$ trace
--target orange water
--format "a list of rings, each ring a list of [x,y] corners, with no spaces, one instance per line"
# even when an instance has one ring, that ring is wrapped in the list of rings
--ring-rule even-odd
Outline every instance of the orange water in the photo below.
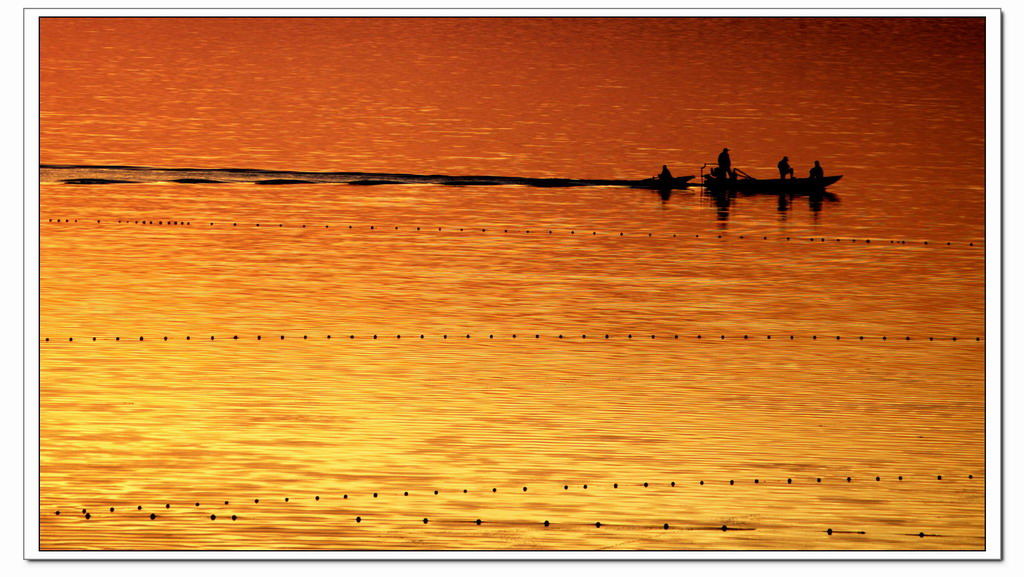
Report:
[[[667,162],[676,174],[694,174],[728,145],[735,165],[766,177],[784,153],[802,174],[815,159],[845,178],[832,188],[838,201],[739,196],[725,206],[691,189],[664,201],[650,191],[605,187],[545,189],[518,186],[181,184],[162,182],[76,186],[59,183],[70,171],[43,170],[41,192],[41,383],[41,549],[983,549],[984,537],[984,217],[982,27],[978,20],[228,20],[44,20],[42,28],[42,161],[60,163],[615,178],[644,178]]]

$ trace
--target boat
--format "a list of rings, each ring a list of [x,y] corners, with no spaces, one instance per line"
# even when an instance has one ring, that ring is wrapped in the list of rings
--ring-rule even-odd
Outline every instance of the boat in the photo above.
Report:
[[[705,175],[703,184],[704,188],[712,192],[737,192],[749,194],[808,194],[823,193],[825,188],[840,180],[843,175],[838,175],[818,178],[768,179],[745,178],[729,179],[715,178]]]
[[[683,189],[691,186],[690,181],[696,177],[693,175],[674,177],[670,180],[656,177],[635,181],[629,181],[628,186],[632,188],[637,188],[659,190]]]

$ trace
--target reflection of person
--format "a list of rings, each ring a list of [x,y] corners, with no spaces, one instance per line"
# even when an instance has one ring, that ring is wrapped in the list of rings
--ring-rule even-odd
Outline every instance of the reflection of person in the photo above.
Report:
[[[718,173],[718,177],[725,178],[732,176],[731,161],[728,148],[724,148],[718,157],[718,165],[719,169]]]
[[[794,178],[794,171],[791,167],[788,162],[788,156],[784,156],[778,163],[778,167],[781,179],[785,179],[787,175],[791,178]]]
[[[659,180],[663,182],[670,182],[673,180],[673,176],[667,167],[667,165],[663,165],[663,168],[659,176]]]
[[[814,167],[810,168],[809,174],[810,178],[823,178],[824,176],[823,169],[820,164],[818,160],[814,160]]]

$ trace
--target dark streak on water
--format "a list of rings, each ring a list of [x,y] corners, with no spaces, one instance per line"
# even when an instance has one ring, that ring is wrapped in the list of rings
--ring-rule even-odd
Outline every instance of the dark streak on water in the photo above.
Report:
[[[619,186],[623,187],[652,186],[643,179],[631,180],[603,180],[563,178],[535,178],[508,176],[478,175],[427,175],[399,173],[341,172],[314,172],[232,168],[209,169],[197,168],[163,168],[140,166],[102,165],[41,165],[41,181],[46,182],[62,182],[70,184],[102,184],[147,182],[214,183],[228,182],[251,183],[271,185],[321,183],[344,183],[360,185],[405,184],[441,184],[455,186],[486,186],[517,185],[541,187]]]

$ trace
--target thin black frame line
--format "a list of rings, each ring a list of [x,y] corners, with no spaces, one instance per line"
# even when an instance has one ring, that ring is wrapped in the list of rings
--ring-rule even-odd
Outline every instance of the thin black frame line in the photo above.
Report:
[[[39,239],[39,257],[41,262],[42,256],[42,232],[40,228]],[[25,133],[25,123],[26,123],[24,111],[25,111],[25,104],[24,91],[23,94],[23,133]],[[40,396],[39,403],[39,413],[38,418],[42,419],[41,411],[42,409],[41,388],[38,395]],[[39,139],[39,147],[42,146],[41,134],[42,126],[42,122],[40,122],[38,127],[39,131],[38,135]],[[37,354],[39,357],[39,361],[41,364],[42,347],[41,345],[37,345]],[[25,177],[25,148],[23,148],[23,182]],[[40,436],[39,440],[40,464],[42,461],[42,457],[41,453],[42,449],[42,440]],[[1001,186],[1000,188],[1000,220],[1005,217],[1001,214],[1002,205]],[[1005,524],[1005,518],[1004,514],[1000,514],[1000,524]],[[1000,282],[1001,280],[1002,254],[1000,249]],[[40,495],[42,495],[42,485],[41,487],[42,480],[40,474],[39,478],[40,488],[39,486]],[[25,368],[23,364],[23,399],[24,397],[24,380]],[[25,74],[25,62],[23,57],[23,81]],[[23,279],[24,277],[25,257],[23,252]],[[25,311],[23,306],[23,327],[25,323]],[[42,320],[40,317],[39,324],[39,329],[42,333],[42,328],[41,324]],[[1001,229],[1001,221],[1000,224],[1000,247],[1002,242]],[[974,550],[972,549],[948,549],[951,550],[957,551],[966,550]],[[1002,294],[1000,289],[1000,314],[1001,312],[1001,302]],[[40,204],[40,210],[39,218],[42,218],[41,212],[43,207]],[[1000,398],[1002,393],[1001,378],[1000,380]],[[42,42],[42,30],[39,34],[40,40],[38,41]],[[25,188],[23,188],[23,203],[25,199]],[[23,444],[23,469],[24,467],[24,453],[25,449]],[[24,33],[25,23],[23,18],[23,39],[24,37]],[[1000,321],[1000,338],[1002,329],[1002,324]],[[1000,544],[1002,537],[1001,527],[1000,528]],[[1005,450],[1000,443],[1000,451]],[[437,551],[446,551],[451,549],[440,549]],[[25,236],[24,227],[23,224],[23,240]],[[24,548],[24,541],[25,537],[23,532],[23,550]],[[1000,53],[1000,65],[1002,64],[1001,55],[1001,50]],[[807,549],[795,549],[794,552]],[[26,291],[24,289],[24,281],[23,284],[23,295]],[[1001,494],[1002,485],[1000,481],[1000,492]],[[26,513],[23,509],[23,520]],[[750,549],[734,549],[737,550],[752,550]],[[1000,27],[1001,25],[1001,10],[1000,12]],[[1002,474],[1002,470],[1000,466],[1000,477]],[[40,109],[42,105],[41,100],[39,103]],[[688,549],[673,549],[676,550],[690,550]],[[1000,442],[1002,432],[1000,428]],[[41,547],[42,543],[40,541],[40,551],[42,551]],[[1001,546],[1000,548],[1000,562],[1001,560]],[[1003,362],[1000,355],[1000,364]],[[987,543],[985,548],[981,550],[987,550]],[[40,155],[42,151],[40,147],[39,151]],[[23,210],[23,212],[23,222],[25,219]],[[1002,411],[1002,407],[1000,404],[1000,412]],[[375,551],[380,549],[368,549]],[[40,65],[40,76],[42,67]],[[23,414],[25,409],[23,403]],[[38,434],[41,436],[41,429]],[[23,496],[24,494],[24,484],[23,486]],[[987,501],[987,491],[985,494]],[[39,97],[42,97],[41,91]],[[1000,183],[1001,181],[1001,172],[1000,174]],[[349,549],[340,549],[344,551]],[[591,551],[596,549],[587,549]],[[38,20],[42,20],[41,16]],[[1001,169],[1001,161],[1000,163],[1000,171]],[[1000,342],[1000,350],[1001,348],[1001,340]],[[222,549],[214,549],[218,551]],[[895,549],[899,551],[903,549]],[[1000,99],[1000,106],[1001,104],[1001,97]],[[287,9],[286,7],[281,9]],[[25,346],[23,342],[23,348]],[[229,548],[224,550],[230,550]],[[487,548],[482,550],[488,550]],[[496,550],[502,550],[501,548]],[[890,548],[885,550],[891,550]],[[788,552],[787,550],[782,552]],[[1001,88],[1001,81],[1000,86]],[[987,389],[986,394],[987,396]],[[1001,424],[1001,417],[1000,422]]]
[[[1005,346],[1002,339],[1006,336],[1003,309],[1005,302],[1005,257],[1003,249],[1005,242],[1005,216],[1004,212],[1005,204],[1003,180],[1005,173],[1005,131],[1000,130],[1000,184],[999,188],[1000,252],[1000,322],[999,326],[1000,342],[1000,486],[1000,556],[996,559],[949,559],[945,561],[1000,561],[1004,560],[1005,540],[1005,469],[1002,465],[1005,461],[1005,429],[1003,424],[1005,417],[1005,355]],[[170,10],[181,11],[204,10],[252,10],[245,8],[218,8],[214,7],[192,8],[166,8],[154,7],[125,9],[112,7],[92,8],[83,7],[67,8],[54,7],[36,8],[24,7],[23,12],[23,54],[22,63],[23,91],[22,96],[23,144],[27,136],[26,100],[24,87],[27,80],[25,33],[29,11],[84,10]],[[985,8],[951,8],[934,10],[953,11],[998,10],[1000,33],[1000,90],[1000,119],[1004,119],[1005,105],[1005,91],[1003,79],[1005,75],[1005,67],[1003,34],[1005,29],[1001,8],[995,7]],[[27,147],[23,145],[22,158],[22,178],[23,224],[22,233],[23,247],[26,237],[25,227],[27,220],[26,191],[27,187],[25,166],[27,162]],[[23,335],[27,329],[26,308],[27,301],[26,278],[27,266],[24,250],[22,256],[23,281],[22,285],[23,303],[22,315]],[[685,10],[722,10],[726,11],[771,10],[802,11],[806,8],[688,8]],[[846,10],[860,11],[899,10],[923,10],[919,8],[851,8],[834,7],[815,10],[839,11]],[[236,550],[131,550],[125,552],[183,552],[187,553],[202,552],[235,552]],[[27,386],[25,357],[27,350],[23,342],[22,389],[22,397],[24,401]],[[467,10],[463,8],[392,8],[369,8],[373,10],[418,10]],[[459,553],[459,551],[474,552],[509,552],[505,550],[446,550],[423,550],[427,552]],[[919,561],[915,559],[861,559],[854,557],[849,559],[835,558],[831,560],[890,561]],[[23,508],[23,527],[27,515],[26,486],[22,478]],[[815,559],[743,559],[740,561],[815,561]],[[38,237],[37,257],[41,263],[42,226],[36,236]],[[530,11],[539,9],[489,7],[483,10],[505,10]],[[41,301],[37,299],[37,327],[41,333]],[[594,559],[609,561],[658,561],[664,559]],[[321,8],[264,8],[261,10],[322,10]],[[41,388],[37,392],[37,418],[41,420]],[[37,432],[37,458],[41,459],[41,428]],[[41,147],[41,120],[36,123],[37,133],[37,147]],[[609,8],[613,10],[662,10],[662,8]],[[880,549],[871,551],[911,553],[921,550],[886,550]],[[37,363],[41,366],[42,345],[36,345]],[[806,552],[811,550],[773,550],[772,553]],[[487,560],[545,561],[545,559],[492,559]],[[439,561],[428,557],[427,559],[396,559],[403,561]],[[730,549],[729,552],[761,552],[764,550],[750,550]],[[556,552],[590,552],[599,550],[562,550]],[[574,8],[541,8],[538,10],[574,10]],[[23,402],[22,410],[23,418],[23,435],[25,435],[25,407]],[[22,450],[24,471],[26,463],[26,451],[23,443]],[[354,552],[363,550],[323,550],[327,552]],[[41,89],[37,95],[37,107],[41,110]],[[906,18],[923,18],[936,17],[932,15],[907,16]],[[41,496],[41,476],[37,470],[38,489]],[[947,551],[958,552],[977,552],[977,550],[965,550],[957,549]],[[374,552],[393,553],[393,550],[365,550]],[[359,10],[362,8],[348,7],[332,10]],[[851,552],[848,550],[819,550],[827,552]],[[523,552],[550,552],[547,550],[523,550]],[[253,550],[257,552],[278,552],[281,550]],[[986,269],[986,303],[988,290],[987,267]],[[706,551],[702,550],[669,550],[683,552]],[[651,18],[671,18],[672,16],[658,15]],[[41,202],[36,216],[41,219]],[[69,16],[65,18],[88,18],[88,16]],[[573,561],[569,559],[551,559],[551,561]],[[444,561],[458,560],[468,561],[472,559],[445,559]],[[988,491],[985,491],[985,503],[987,508]],[[23,531],[23,552],[25,549],[25,535]],[[274,561],[286,561],[289,559],[266,559]],[[40,15],[37,19],[38,25],[44,17]],[[643,553],[641,549],[626,552]],[[983,371],[987,378],[987,362]],[[317,16],[312,18],[329,18],[329,16]],[[986,535],[986,546],[981,551],[988,551]],[[989,16],[976,16],[986,20]],[[40,541],[38,551],[43,552]],[[104,551],[104,553],[117,553],[117,551]],[[252,18],[273,18],[258,16]],[[38,34],[41,43],[41,29]],[[815,18],[815,16],[805,16],[805,18]],[[37,148],[37,152],[41,154],[41,148]],[[163,560],[183,560],[169,558]],[[188,18],[175,16],[169,18]],[[986,326],[988,313],[986,308]],[[49,551],[66,551],[64,550],[45,550]],[[985,394],[987,403],[987,386]],[[187,559],[191,561],[204,559]],[[688,560],[704,560],[702,559],[684,559]]]
[[[478,7],[474,8],[458,7],[425,8],[373,7],[365,7],[323,8],[306,7],[284,8],[280,7],[248,8],[231,7],[227,8],[209,7],[194,7],[190,8],[174,7],[99,7],[95,8],[83,7],[26,7],[22,10],[42,11],[47,10],[117,10],[124,11],[157,10],[191,11],[198,10],[236,11],[269,10],[285,10],[290,11],[303,10],[336,11],[377,10],[402,11],[427,11],[446,10],[466,12],[484,10],[509,10],[522,12],[539,10],[580,11],[628,10],[633,11],[650,10],[664,11],[668,10],[685,11],[696,10],[719,11],[857,11],[904,11],[909,10],[942,12],[947,11],[999,10],[1002,14],[1002,8],[997,6],[971,8],[961,7],[941,8],[901,7],[870,8],[860,7],[828,7],[824,8],[790,7],[773,8],[763,7],[740,8],[734,7],[715,8],[711,7],[688,7],[684,8],[646,7],[629,8],[623,7],[608,7],[596,9],[573,7],[537,7],[533,8],[515,7]],[[905,18],[930,17],[926,15],[908,16]],[[657,15],[650,18],[665,18],[673,16]]]
[[[26,442],[27,437],[26,424],[27,410],[26,406],[27,370],[27,360],[28,348],[25,343],[27,335],[27,309],[28,305],[27,282],[27,253],[24,249],[27,241],[27,175],[26,171],[27,159],[27,100],[25,92],[27,85],[27,48],[26,44],[27,16],[23,9],[22,26],[22,134],[22,203],[23,211],[22,234],[22,335],[22,441],[22,476],[21,480],[22,490],[22,528],[26,526],[28,505],[27,494],[27,484],[24,477],[27,458]],[[24,561],[27,542],[26,531],[22,530],[22,556]],[[37,353],[41,356],[41,348],[36,346]],[[42,471],[37,471],[38,476]],[[36,300],[41,302],[41,298]]]
[[[1005,347],[1004,343],[1005,333],[1004,311],[1005,299],[1005,242],[1004,238],[1005,230],[1004,190],[1005,174],[1005,106],[1005,72],[1004,21],[1001,8],[998,15],[999,20],[1000,58],[999,92],[1000,104],[1000,141],[999,206],[1000,236],[999,240],[1000,254],[999,272],[1000,290],[999,296],[1000,316],[999,320],[1000,402],[1000,429],[999,433],[1000,445],[1000,552],[999,561],[1005,560],[1005,461]],[[985,271],[985,302],[988,303],[988,279],[986,266]],[[988,502],[987,479],[986,475],[986,489],[984,496],[986,511]],[[985,325],[988,326],[988,309],[986,305]],[[988,386],[985,390],[986,407],[988,398]],[[986,158],[988,147],[988,138],[985,142]],[[987,383],[987,362],[984,368]],[[987,412],[984,419],[987,431]],[[987,452],[987,433],[984,443]]]

